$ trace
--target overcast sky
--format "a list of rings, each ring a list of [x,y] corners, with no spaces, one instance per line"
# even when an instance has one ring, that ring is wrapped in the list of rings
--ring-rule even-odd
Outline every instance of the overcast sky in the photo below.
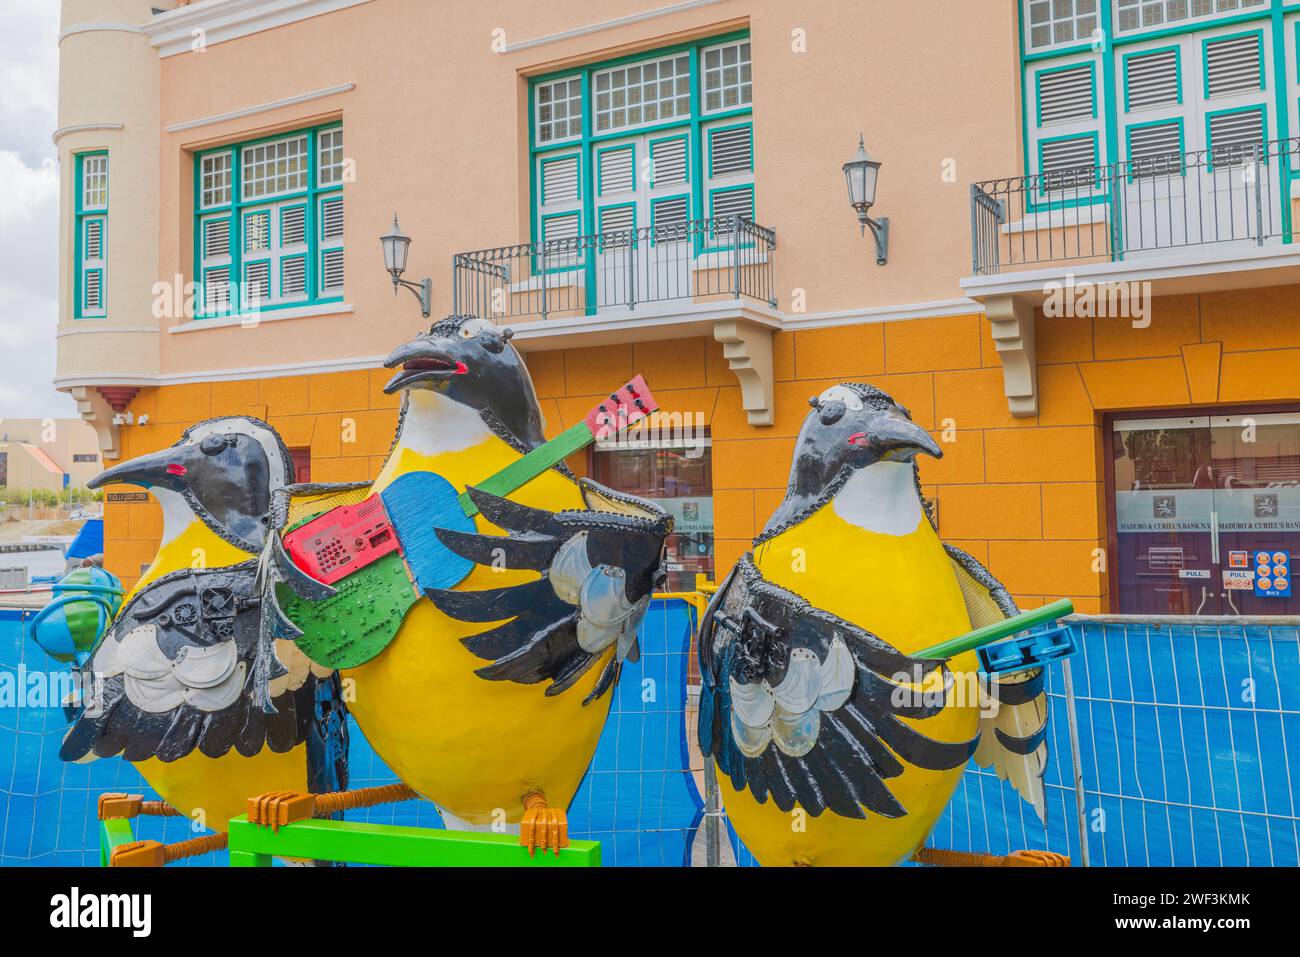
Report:
[[[0,0],[0,417],[76,417],[75,403],[51,386],[55,365],[55,332],[57,320],[57,293],[58,179],[55,148],[50,137],[57,124],[58,40],[59,0]]]

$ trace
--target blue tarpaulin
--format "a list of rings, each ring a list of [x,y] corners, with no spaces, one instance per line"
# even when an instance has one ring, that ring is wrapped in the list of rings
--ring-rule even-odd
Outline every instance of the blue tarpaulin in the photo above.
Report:
[[[82,559],[104,552],[103,519],[89,519],[84,524],[68,548],[65,556],[69,559]]]

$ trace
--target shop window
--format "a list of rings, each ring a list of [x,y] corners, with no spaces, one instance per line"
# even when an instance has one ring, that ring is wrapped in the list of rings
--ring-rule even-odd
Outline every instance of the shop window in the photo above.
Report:
[[[711,476],[711,448],[707,437],[678,437],[632,442],[620,447],[593,451],[593,478],[612,488],[653,500],[675,517],[675,530],[667,542],[667,591],[694,591],[696,575],[701,573],[712,580],[714,573],[713,506]]]

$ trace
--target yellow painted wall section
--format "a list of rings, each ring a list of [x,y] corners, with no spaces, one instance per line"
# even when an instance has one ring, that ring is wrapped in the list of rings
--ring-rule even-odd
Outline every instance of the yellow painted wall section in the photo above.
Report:
[[[1010,416],[988,324],[981,315],[860,325],[777,334],[775,339],[776,423],[766,428],[748,426],[737,383],[716,343],[703,338],[532,353],[528,359],[551,437],[579,420],[592,405],[635,372],[644,374],[665,412],[700,413],[712,433],[717,572],[722,575],[745,550],[783,496],[795,437],[808,411],[807,399],[837,381],[868,381],[893,395],[935,436],[946,453],[942,461],[921,457],[924,493],[937,505],[941,536],[986,562],[1024,607],[1067,596],[1084,612],[1107,611],[1107,577],[1095,553],[1106,546],[1102,412],[1293,400],[1300,373],[1300,324],[1293,315],[1300,289],[1289,287],[1155,299],[1149,328],[1133,328],[1128,320],[1037,317],[1040,411],[1033,419]],[[376,476],[392,436],[398,400],[382,394],[386,369],[242,382],[220,382],[142,390],[131,408],[150,415],[150,425],[123,428],[124,455],[136,455],[172,443],[189,424],[211,415],[245,413],[269,419],[292,447],[311,447],[314,481],[362,480]],[[155,504],[107,506],[108,566],[131,582],[154,553],[160,528]],[[585,456],[575,456],[572,467],[585,472]]]

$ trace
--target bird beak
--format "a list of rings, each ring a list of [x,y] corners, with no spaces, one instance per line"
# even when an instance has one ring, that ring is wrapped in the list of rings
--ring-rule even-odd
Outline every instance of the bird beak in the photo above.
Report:
[[[897,461],[910,462],[919,454],[924,453],[942,459],[942,451],[932,437],[918,425],[894,409],[885,409],[873,416],[866,431],[856,432],[849,436],[848,441],[850,445],[870,448],[876,452],[875,461]]]
[[[171,447],[126,461],[99,474],[87,483],[88,488],[95,489],[111,485],[126,484],[149,488],[157,486],[179,492],[186,484],[192,447],[182,445]]]
[[[436,380],[467,373],[469,369],[464,362],[451,356],[442,344],[451,345],[450,341],[441,339],[436,340],[423,336],[397,347],[384,362],[384,368],[401,368],[384,388],[385,394],[392,394],[403,389],[410,388],[418,382]]]

